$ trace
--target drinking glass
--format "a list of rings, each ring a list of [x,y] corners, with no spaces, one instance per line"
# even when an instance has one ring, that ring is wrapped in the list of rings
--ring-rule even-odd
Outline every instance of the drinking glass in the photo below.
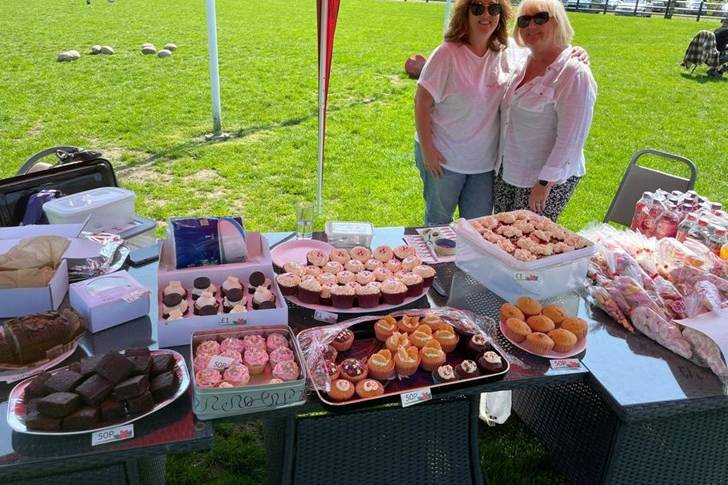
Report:
[[[295,204],[296,220],[296,239],[310,239],[312,236],[312,229],[314,217],[314,206],[313,202],[305,201],[300,201]]]

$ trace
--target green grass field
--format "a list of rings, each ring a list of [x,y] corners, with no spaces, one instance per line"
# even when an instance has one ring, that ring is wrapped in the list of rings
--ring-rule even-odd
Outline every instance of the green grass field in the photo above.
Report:
[[[217,0],[224,129],[236,136],[227,142],[206,144],[203,137],[211,129],[204,0],[94,0],[90,7],[82,0],[2,0],[0,10],[0,177],[10,176],[26,158],[45,147],[64,143],[102,150],[113,162],[123,185],[136,191],[138,213],[161,221],[176,215],[242,214],[250,230],[292,230],[294,201],[314,197],[316,180],[316,46],[315,2]],[[690,77],[679,65],[688,42],[697,30],[717,28],[717,21],[672,20],[572,14],[577,43],[589,51],[600,94],[586,151],[588,172],[561,220],[574,229],[603,217],[629,157],[638,149],[650,147],[681,154],[694,160],[699,168],[698,191],[716,200],[727,201],[728,189],[725,130],[727,81],[708,81],[701,67]],[[330,91],[324,213],[316,220],[319,229],[325,220],[368,220],[378,225],[418,225],[422,218],[421,184],[412,157],[414,82],[403,75],[403,61],[414,52],[429,53],[441,41],[444,4],[379,0],[348,0],[341,4]],[[257,428],[221,425],[212,452],[172,458],[167,471],[171,483],[197,483],[214,479],[222,483],[260,483],[264,478],[264,457]],[[560,483],[542,446],[530,436],[521,423],[515,419],[506,426],[481,432],[483,463],[493,483]],[[93,43],[113,45],[116,56],[88,56],[68,65],[54,62],[58,52],[74,48],[85,54]],[[169,59],[142,56],[139,50],[143,42],[174,42],[180,47]]]

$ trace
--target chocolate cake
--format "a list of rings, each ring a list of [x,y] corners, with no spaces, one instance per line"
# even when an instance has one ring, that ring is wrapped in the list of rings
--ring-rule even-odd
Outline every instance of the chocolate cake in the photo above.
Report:
[[[167,371],[154,377],[150,385],[150,390],[156,403],[157,402],[161,402],[173,396],[177,389],[178,385],[178,379],[176,373],[173,371]]]
[[[97,374],[94,374],[77,387],[75,390],[88,405],[93,406],[97,405],[110,393],[113,388],[113,384],[104,378]]]
[[[172,369],[174,362],[174,358],[169,354],[160,354],[152,356],[152,364],[151,375],[154,376]]]
[[[119,400],[125,400],[139,396],[148,390],[149,390],[149,380],[147,375],[139,375],[126,379],[113,388],[113,397]]]
[[[127,407],[129,412],[133,414],[140,414],[149,411],[154,407],[155,403],[151,393],[148,391],[137,397],[127,400]]]
[[[133,355],[126,358],[133,364],[134,368],[133,367],[132,375],[149,374],[151,370],[151,365],[152,361],[150,356]]]
[[[45,386],[45,382],[52,376],[48,372],[44,371],[39,374],[26,386],[25,390],[24,399],[27,401],[31,399],[37,398],[41,398],[45,396],[50,393]]]
[[[50,393],[59,392],[68,392],[73,390],[83,379],[82,375],[71,370],[66,370],[53,374],[45,383],[45,387]]]
[[[39,361],[47,358],[46,352],[56,346],[68,343],[81,332],[81,319],[77,313],[69,309],[64,309],[60,312],[52,312],[13,319],[5,323],[0,339],[0,362],[10,364],[27,364]]]
[[[27,429],[39,431],[60,431],[61,427],[61,420],[56,418],[45,416],[36,411],[27,414],[24,418],[24,421]]]
[[[124,356],[115,352],[108,352],[96,366],[96,372],[103,377],[114,384],[117,384],[131,375],[134,369],[134,365]]]
[[[46,416],[57,418],[62,418],[70,414],[80,407],[81,403],[81,400],[78,394],[65,392],[59,392],[50,394],[42,398],[38,402],[38,408],[39,412]]]
[[[89,406],[81,408],[64,418],[60,427],[65,431],[77,431],[87,429],[91,429],[97,426],[99,418],[99,409],[95,407],[87,407]]]
[[[89,376],[95,372],[97,365],[106,354],[99,354],[85,358],[80,361],[81,368],[80,373],[85,376]]]
[[[111,398],[102,402],[100,408],[101,417],[104,422],[116,421],[120,420],[126,416],[126,411],[123,403],[117,400]]]
[[[150,357],[151,355],[151,351],[146,347],[135,347],[137,348],[132,348],[126,349],[123,354],[127,357],[135,356],[139,356]]]

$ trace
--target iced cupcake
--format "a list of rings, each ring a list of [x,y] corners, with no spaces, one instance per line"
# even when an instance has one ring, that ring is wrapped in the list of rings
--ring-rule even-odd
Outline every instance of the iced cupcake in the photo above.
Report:
[[[271,352],[280,347],[288,348],[288,339],[283,335],[279,333],[273,333],[268,335],[266,339],[266,347],[269,352]]]
[[[323,272],[330,273],[335,275],[344,270],[344,268],[343,263],[341,263],[337,261],[332,260],[327,263],[323,268]]]
[[[404,244],[405,245],[400,245],[394,248],[393,252],[396,258],[400,260],[403,260],[409,256],[414,256],[416,252],[414,247]]]
[[[374,258],[370,258],[365,264],[365,270],[372,271],[373,271],[379,268],[383,267],[383,262],[379,260]]]
[[[337,278],[335,274],[323,272],[323,273],[316,278],[319,282],[321,285],[330,284],[336,285],[338,282]]]
[[[269,358],[268,353],[264,350],[247,350],[244,355],[244,362],[248,367],[251,374],[256,375],[260,374],[264,371],[265,367],[268,362]]]
[[[320,267],[316,266],[310,265],[305,267],[306,275],[307,276],[312,276],[318,278],[318,276],[322,274],[324,272],[323,271]]]
[[[332,305],[337,308],[347,309],[353,307],[354,300],[356,292],[352,286],[345,285],[342,285],[331,288],[331,295]]]
[[[239,387],[248,384],[250,377],[249,369],[245,365],[241,364],[233,364],[227,368],[224,372],[222,377],[224,381],[230,384],[234,387]]]
[[[232,289],[238,289],[242,292],[243,288],[238,277],[232,276],[228,276],[221,286],[221,292],[222,296],[226,296],[228,291]]]
[[[178,294],[184,299],[187,295],[187,291],[182,285],[180,281],[170,281],[170,283],[164,288],[163,292],[163,296],[174,294]]]
[[[392,272],[393,273],[395,273],[402,270],[402,265],[400,261],[396,259],[392,259],[385,263],[385,268]]]
[[[362,246],[358,246],[351,249],[350,252],[351,258],[360,261],[362,264],[372,257],[372,252],[367,248]]]
[[[216,288],[214,284],[213,285],[208,277],[199,277],[194,279],[193,286],[192,295],[193,301],[197,299],[205,292],[209,292],[211,296],[214,296],[216,292]]]
[[[424,265],[419,265],[414,267],[412,271],[422,277],[423,281],[423,286],[429,288],[432,284],[434,280],[435,274],[436,274],[435,269],[430,266]]]
[[[364,270],[365,268],[364,263],[358,260],[354,259],[353,259],[349,261],[344,265],[346,271],[347,271],[351,272],[355,274],[360,272]]]
[[[293,361],[286,361],[278,363],[274,367],[272,373],[273,377],[280,379],[283,381],[290,381],[295,380],[299,377],[300,371],[298,365]]]
[[[345,270],[338,273],[337,274],[337,282],[342,285],[345,285],[352,282],[356,281],[356,275],[349,271]]]
[[[412,272],[403,274],[401,281],[406,285],[407,289],[407,296],[412,297],[417,296],[421,294],[423,289],[423,278],[419,274]]]
[[[218,308],[218,304],[215,298],[212,293],[206,291],[199,295],[194,304],[194,315],[206,316],[213,315],[217,314]]]
[[[371,308],[376,307],[379,303],[381,295],[381,291],[377,287],[373,286],[366,284],[368,285],[361,286],[356,289],[356,294],[358,305],[363,308]]]
[[[416,256],[407,256],[402,262],[402,271],[409,272],[413,270],[417,266],[421,265],[421,260]]]
[[[235,306],[239,305],[244,304],[244,295],[242,289],[236,288],[231,288],[227,293],[223,300],[223,308],[225,313],[230,313]]]
[[[296,262],[291,261],[284,264],[283,270],[287,273],[291,273],[297,276],[301,277],[306,274],[305,266],[300,264]]]
[[[319,249],[313,249],[307,253],[307,260],[309,264],[319,267],[323,267],[327,263],[329,262],[329,256],[325,253]]]
[[[398,305],[402,303],[407,293],[407,286],[399,281],[392,279],[384,281],[381,289],[384,303],[390,305]]]
[[[233,350],[240,352],[244,352],[245,348],[243,340],[233,337],[228,337],[223,340],[220,344],[220,351]]]
[[[296,295],[298,291],[298,287],[301,282],[301,278],[295,274],[286,272],[275,277],[283,295],[290,296]]]
[[[333,249],[329,255],[330,261],[337,262],[342,265],[352,259],[349,253],[346,249]]]
[[[377,247],[373,252],[373,257],[382,263],[385,263],[390,260],[394,258],[394,252],[389,246],[383,245]]]
[[[295,356],[292,350],[287,347],[279,347],[269,353],[269,357],[271,365],[274,366],[281,362],[288,361],[295,361]]]
[[[389,269],[382,267],[373,271],[372,273],[377,282],[382,282],[393,277],[393,274]]]
[[[200,370],[195,373],[195,377],[197,386],[203,388],[213,388],[218,386],[222,380],[222,377],[219,371],[210,368],[206,368]]]
[[[374,281],[376,279],[375,278],[372,272],[365,270],[356,274],[356,282],[360,284],[361,285],[366,285]]]
[[[162,315],[164,319],[168,319],[173,312],[178,311],[183,315],[187,312],[188,308],[188,303],[180,294],[176,293],[170,293],[172,294],[165,295],[163,299],[162,310]]]
[[[331,296],[331,290],[339,285],[335,282],[333,283],[326,283],[321,285],[320,302],[324,305],[332,305]]]
[[[298,297],[303,303],[312,304],[319,304],[321,295],[321,284],[314,278],[303,280],[298,287]]]

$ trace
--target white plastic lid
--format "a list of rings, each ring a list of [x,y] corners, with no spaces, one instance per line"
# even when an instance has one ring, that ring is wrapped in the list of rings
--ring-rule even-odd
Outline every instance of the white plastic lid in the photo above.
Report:
[[[328,236],[373,236],[373,224],[366,222],[349,222],[327,221],[325,231]]]
[[[49,211],[61,215],[72,215],[82,211],[86,211],[91,210],[125,200],[130,199],[134,199],[135,195],[132,191],[116,187],[102,187],[51,200],[43,204],[44,211]]]

